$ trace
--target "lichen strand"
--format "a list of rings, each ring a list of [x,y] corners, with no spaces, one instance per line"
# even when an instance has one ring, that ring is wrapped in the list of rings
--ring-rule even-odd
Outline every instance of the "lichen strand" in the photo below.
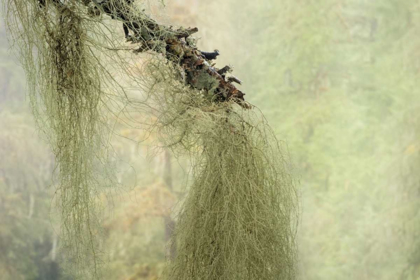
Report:
[[[32,105],[41,129],[47,132],[56,158],[58,183],[56,200],[59,206],[62,224],[61,231],[63,249],[67,251],[67,256],[76,267],[73,271],[81,272],[88,271],[97,277],[98,253],[98,235],[96,211],[94,200],[96,187],[101,176],[95,170],[98,160],[101,132],[99,126],[100,117],[101,81],[94,58],[87,43],[87,30],[86,23],[76,10],[57,4],[53,1],[38,1],[8,0],[7,5],[7,17],[9,34],[19,48],[21,61],[26,71]]]
[[[99,82],[91,71],[86,47],[83,40],[84,30],[81,26],[81,20],[75,15],[71,13],[65,13],[59,17],[56,29],[52,34],[48,43],[52,60],[50,74],[51,79],[57,78],[52,91],[56,95],[49,97],[52,111],[48,115],[54,117],[53,128],[56,139],[56,146],[55,153],[59,168],[60,176],[60,186],[58,190],[60,194],[62,214],[66,231],[64,236],[68,238],[66,249],[70,251],[70,255],[80,259],[82,254],[92,256],[92,260],[97,261],[96,239],[94,237],[97,233],[94,228],[97,219],[94,214],[93,199],[93,194],[97,183],[94,174],[95,155],[99,141],[99,133],[97,125],[99,117],[98,106],[100,99]],[[73,239],[78,241],[73,243]]]
[[[157,108],[158,129],[161,133],[161,141],[175,152],[192,155],[193,163],[192,182],[187,196],[177,219],[177,224],[173,240],[177,248],[177,257],[169,262],[163,278],[168,280],[263,279],[295,279],[295,265],[296,193],[283,152],[263,116],[256,110],[244,110],[233,101],[227,102],[214,102],[183,85],[170,79],[172,68],[159,61],[150,61],[147,72],[153,86],[150,96]]]
[[[294,221],[296,195],[281,154],[276,145],[276,141],[273,136],[267,133],[265,124],[256,125],[248,116],[243,116],[231,111],[220,110],[208,113],[206,125],[200,124],[200,141],[203,149],[195,155],[193,182],[178,219],[174,241],[177,243],[177,256],[169,265],[165,279],[178,280],[200,279],[207,280],[284,279],[295,279],[295,264],[294,231],[292,225]]]

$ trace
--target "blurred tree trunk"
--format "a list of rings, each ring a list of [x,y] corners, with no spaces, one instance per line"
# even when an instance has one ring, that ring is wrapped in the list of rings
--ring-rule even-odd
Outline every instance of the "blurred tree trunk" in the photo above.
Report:
[[[166,257],[172,260],[176,254],[176,242],[171,242],[171,238],[175,227],[175,222],[168,212],[164,217],[165,229],[165,242],[167,245],[166,253]],[[167,187],[171,192],[173,191],[172,168],[171,159],[171,155],[169,150],[165,149],[164,154],[164,166],[163,175],[164,181]],[[172,207],[169,204],[168,207]]]

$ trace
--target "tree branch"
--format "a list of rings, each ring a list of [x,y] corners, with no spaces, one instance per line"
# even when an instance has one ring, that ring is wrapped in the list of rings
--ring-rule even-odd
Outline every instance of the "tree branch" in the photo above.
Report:
[[[197,49],[194,39],[189,37],[194,33],[198,32],[198,28],[180,28],[174,31],[172,26],[168,27],[159,24],[154,20],[147,16],[143,11],[139,11],[131,7],[132,0],[123,0],[119,1],[111,0],[83,0],[84,4],[88,6],[94,3],[94,8],[114,19],[122,22],[126,38],[133,43],[140,45],[135,52],[143,52],[151,50],[163,54],[167,60],[182,67],[185,74],[187,84],[196,89],[213,93],[216,97],[215,100],[221,102],[233,100],[244,108],[251,108],[251,105],[244,100],[244,93],[237,88],[231,83],[240,81],[236,78],[226,78],[226,73],[232,71],[230,67],[226,66],[221,69],[217,68],[210,62],[220,54],[216,49],[214,53],[203,52]],[[157,49],[158,45],[163,47]]]

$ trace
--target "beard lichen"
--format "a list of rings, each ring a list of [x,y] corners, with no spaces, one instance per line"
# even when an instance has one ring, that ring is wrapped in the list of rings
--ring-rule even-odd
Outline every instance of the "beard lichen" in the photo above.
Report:
[[[265,132],[265,124],[255,125],[245,117],[233,112],[226,112],[226,107],[205,116],[207,122],[204,127],[200,124],[200,138],[201,148],[195,159],[192,184],[178,219],[175,236],[177,247],[177,255],[169,269],[167,279],[239,279],[294,279],[294,233],[292,229],[295,192],[289,176],[285,169],[285,164],[276,146],[273,137]]]
[[[295,241],[297,196],[284,153],[279,143],[262,115],[256,110],[245,110],[233,102],[217,103],[171,79],[173,69],[156,59],[150,63],[148,75],[153,83],[153,90],[149,93],[156,112],[157,127],[161,134],[161,140],[176,153],[189,154],[192,160],[192,182],[178,215],[173,242],[177,249],[176,257],[168,262],[163,279],[179,280],[198,279],[204,280],[226,279],[295,279]]]
[[[99,229],[98,206],[95,202],[96,192],[103,182],[101,169],[107,155],[100,148],[109,145],[104,139],[106,118],[104,107],[109,110],[110,103],[122,103],[122,112],[128,117],[133,110],[143,113],[144,119],[132,122],[159,134],[159,141],[175,153],[190,155],[193,163],[192,182],[187,196],[179,213],[173,241],[177,249],[176,257],[168,263],[163,278],[173,280],[206,279],[210,280],[237,279],[293,279],[295,274],[295,254],[296,193],[283,153],[278,142],[261,114],[232,99],[217,99],[213,93],[222,81],[229,90],[235,89],[222,80],[203,75],[188,77],[179,66],[169,63],[167,58],[157,55],[145,56],[139,67],[130,56],[118,54],[117,50],[130,50],[123,46],[115,46],[112,31],[101,25],[101,20],[92,16],[96,6],[86,7],[85,1],[33,0],[7,0],[7,19],[10,36],[19,48],[21,61],[26,71],[32,104],[40,125],[50,137],[58,168],[57,200],[61,211],[63,241],[69,260],[78,267],[73,271],[99,278],[99,241],[97,237]],[[114,74],[118,72],[143,92],[140,101],[128,96]],[[126,1],[112,0],[107,13],[119,18],[117,7]],[[123,95],[111,97],[104,91],[114,83]],[[153,25],[148,32],[152,33],[161,30]],[[185,83],[189,78],[195,85],[195,89]],[[141,22],[134,9],[135,22]],[[162,30],[161,36],[167,36],[169,30]]]
[[[95,204],[95,192],[100,180],[95,169],[101,159],[98,158],[102,132],[99,124],[101,120],[101,77],[96,67],[97,63],[87,41],[87,23],[74,6],[58,8],[50,1],[43,1],[44,9],[38,1],[11,0],[6,3],[7,19],[9,34],[19,51],[19,57],[26,72],[31,103],[40,128],[46,131],[54,153],[57,166],[57,185],[56,198],[61,216],[62,226],[60,227],[62,248],[66,251],[70,262],[78,268],[72,271],[82,271],[86,269],[96,275],[98,271],[98,240],[96,236],[99,230]]]

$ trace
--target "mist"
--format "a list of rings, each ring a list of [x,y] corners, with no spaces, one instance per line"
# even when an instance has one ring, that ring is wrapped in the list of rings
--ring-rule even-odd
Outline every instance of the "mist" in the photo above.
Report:
[[[420,37],[420,2],[412,0],[349,1],[269,0],[254,1],[226,0],[201,1],[195,0],[168,0],[165,5],[155,4],[150,10],[159,9],[159,21],[175,26],[198,27],[198,48],[205,51],[219,50],[220,54],[215,61],[217,67],[232,66],[235,76],[243,82],[239,87],[246,99],[262,112],[284,149],[287,162],[297,189],[299,206],[296,235],[297,251],[297,280],[371,280],[420,279],[420,91]],[[60,223],[55,212],[55,160],[42,126],[34,120],[27,94],[26,78],[13,47],[7,39],[3,20],[0,27],[0,278],[5,280],[34,279],[75,279],[65,268],[65,258],[60,250]],[[190,185],[190,160],[184,156],[178,156],[163,148],[156,148],[155,136],[145,137],[145,131],[116,122],[115,135],[110,141],[116,156],[113,160],[118,188],[111,191],[113,197],[101,193],[95,198],[108,209],[100,221],[103,258],[107,272],[102,279],[125,280],[158,279],[174,249],[168,245],[176,219],[176,212]]]

